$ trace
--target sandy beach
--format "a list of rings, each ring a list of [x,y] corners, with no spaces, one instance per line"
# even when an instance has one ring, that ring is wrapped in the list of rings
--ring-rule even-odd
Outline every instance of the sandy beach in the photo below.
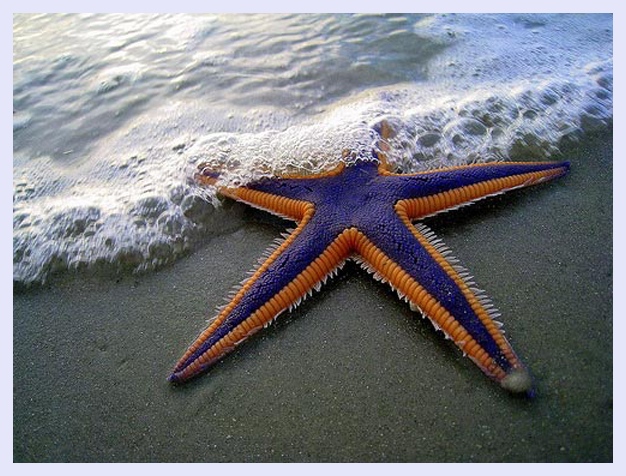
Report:
[[[231,231],[211,239],[190,256],[159,272],[135,276],[67,278],[38,288],[14,293],[13,323],[14,327],[14,462],[22,462],[502,462],[612,462],[612,392],[612,135],[605,134],[573,147],[562,157],[572,162],[571,174],[558,181],[501,196],[427,221],[500,308],[508,338],[535,377],[537,390],[535,399],[514,398],[488,379],[428,322],[417,315],[388,288],[351,263],[320,292],[239,347],[205,375],[183,386],[172,386],[165,379],[176,361],[230,292],[285,227],[285,223],[256,211],[233,207],[240,223]]]

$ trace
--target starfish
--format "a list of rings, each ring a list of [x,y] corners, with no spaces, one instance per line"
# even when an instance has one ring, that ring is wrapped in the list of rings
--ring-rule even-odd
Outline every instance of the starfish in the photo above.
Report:
[[[482,290],[477,289],[472,279],[450,254],[450,250],[419,220],[488,197],[562,176],[569,170],[569,162],[509,162],[479,163],[409,174],[391,172],[383,149],[373,152],[372,160],[359,160],[349,165],[343,162],[331,171],[309,176],[293,175],[261,179],[240,187],[218,186],[219,174],[202,165],[195,177],[202,185],[217,185],[221,195],[297,222],[297,226],[268,256],[234,294],[230,301],[191,345],[178,362],[169,378],[174,383],[183,382],[201,373],[251,335],[270,323],[281,313],[298,305],[303,299],[316,290],[349,259],[354,259],[377,278],[388,283],[414,310],[418,310],[459,347],[484,373],[510,392],[533,394],[532,378],[507,341],[497,319],[500,315]]]

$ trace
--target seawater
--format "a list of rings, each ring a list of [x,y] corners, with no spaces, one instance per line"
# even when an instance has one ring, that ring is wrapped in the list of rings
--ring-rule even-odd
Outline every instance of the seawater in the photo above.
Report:
[[[25,284],[45,282],[52,274],[76,269],[151,270],[191,252],[202,237],[221,231],[226,217],[212,191],[198,187],[191,176],[199,163],[205,162],[222,171],[224,183],[241,184],[260,177],[287,172],[311,173],[334,167],[348,148],[356,158],[370,160],[379,140],[377,126],[385,119],[394,129],[389,159],[398,170],[409,172],[462,163],[514,159],[543,159],[558,154],[563,145],[583,138],[587,133],[612,127],[613,16],[596,14],[399,15],[20,15],[14,15],[13,208],[14,282]]]

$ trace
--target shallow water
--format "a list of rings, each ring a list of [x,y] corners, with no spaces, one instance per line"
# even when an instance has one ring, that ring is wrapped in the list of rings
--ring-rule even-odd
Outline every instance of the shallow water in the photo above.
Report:
[[[376,125],[385,118],[397,133],[391,141],[390,161],[400,170],[411,171],[472,161],[544,158],[557,154],[564,144],[612,124],[612,15],[531,15],[14,15],[14,282],[44,282],[52,273],[76,268],[153,269],[190,252],[200,237],[217,231],[225,225],[211,191],[201,190],[190,177],[199,162],[211,162],[232,184],[286,171],[312,172],[334,166],[345,148],[368,160],[379,142]]]

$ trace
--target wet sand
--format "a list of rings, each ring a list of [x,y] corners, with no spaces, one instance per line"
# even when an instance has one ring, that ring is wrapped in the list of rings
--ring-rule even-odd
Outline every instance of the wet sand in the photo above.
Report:
[[[365,462],[551,462],[612,461],[612,135],[603,135],[571,149],[565,157],[573,162],[570,175],[555,182],[497,197],[426,222],[445,241],[501,310],[507,336],[536,379],[537,395],[533,400],[512,397],[484,376],[477,367],[388,289],[351,263],[320,292],[239,347],[205,375],[184,386],[173,386],[165,380],[172,366],[230,292],[282,230],[284,223],[261,212],[240,209],[242,222],[233,231],[211,239],[194,254],[157,273],[136,276],[65,279],[35,290],[14,292],[14,462],[40,461]]]

